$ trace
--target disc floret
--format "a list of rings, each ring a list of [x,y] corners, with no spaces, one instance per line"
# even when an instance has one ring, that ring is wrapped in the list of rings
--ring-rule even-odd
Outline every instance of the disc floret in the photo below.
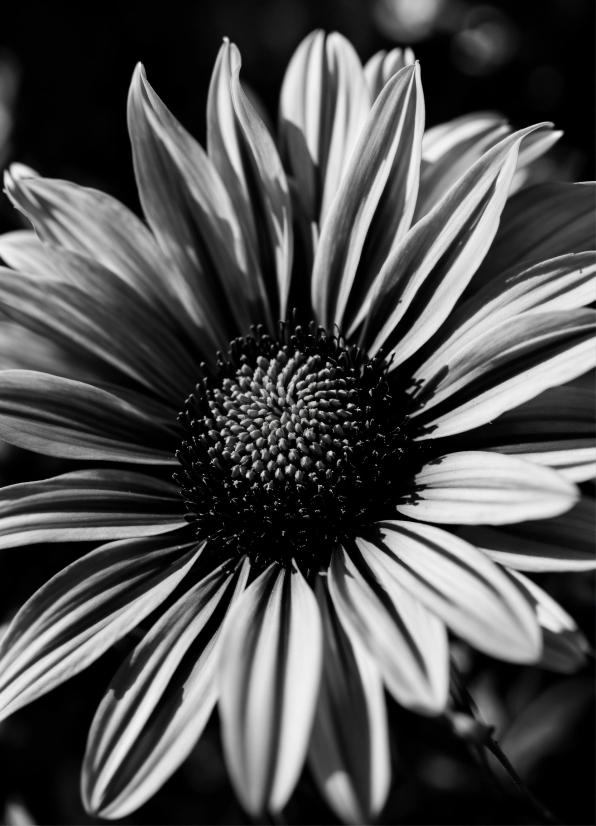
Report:
[[[409,442],[404,398],[396,399],[386,382],[387,365],[381,358],[369,359],[361,349],[311,323],[307,329],[281,322],[277,339],[256,328],[252,335],[234,340],[226,358],[219,354],[215,373],[202,368],[205,375],[188,400],[180,419],[188,435],[177,455],[183,469],[175,478],[182,488],[189,522],[195,524],[198,538],[209,538],[230,556],[247,553],[258,568],[274,562],[287,565],[293,560],[306,571],[318,571],[327,565],[333,546],[387,514],[387,502],[394,502],[400,474],[396,474],[396,462],[404,462]]]

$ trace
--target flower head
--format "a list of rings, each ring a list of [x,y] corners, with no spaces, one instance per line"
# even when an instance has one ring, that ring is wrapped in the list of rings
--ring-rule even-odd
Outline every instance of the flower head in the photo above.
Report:
[[[547,123],[514,132],[497,115],[479,114],[425,131],[420,70],[409,53],[377,54],[364,68],[344,38],[314,33],[300,45],[288,69],[281,94],[280,150],[239,83],[239,51],[226,41],[216,61],[209,95],[207,151],[202,149],[165,108],[138,67],[129,96],[129,124],[140,196],[148,227],[111,197],[14,166],[6,178],[8,195],[36,228],[0,237],[0,252],[9,266],[0,279],[4,372],[0,373],[0,437],[31,450],[87,462],[86,469],[3,489],[0,535],[5,546],[63,540],[109,540],[49,581],[17,614],[0,651],[0,703],[5,715],[63,682],[140,624],[145,635],[116,673],[92,724],[83,771],[83,796],[87,810],[118,819],[142,804],[188,755],[218,702],[228,769],[242,804],[252,814],[284,808],[307,757],[317,782],[339,816],[351,822],[370,819],[382,808],[391,780],[384,689],[407,708],[440,716],[449,700],[448,629],[483,652],[506,660],[572,670],[582,662],[584,642],[573,622],[523,571],[580,570],[595,567],[586,524],[588,511],[575,483],[593,475],[589,394],[568,384],[594,364],[594,261],[592,229],[593,190],[589,184],[523,187],[528,164],[558,137]]]

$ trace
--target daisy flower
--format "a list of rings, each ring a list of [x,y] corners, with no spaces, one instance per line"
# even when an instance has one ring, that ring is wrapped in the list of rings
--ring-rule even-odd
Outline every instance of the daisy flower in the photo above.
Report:
[[[380,53],[363,68],[348,41],[316,32],[298,46],[281,91],[279,148],[239,83],[240,53],[226,40],[215,63],[207,106],[207,150],[203,149],[167,110],[138,66],[129,92],[128,119],[144,223],[110,196],[13,166],[6,178],[7,194],[35,228],[2,237],[1,312],[0,437],[23,448],[86,463],[83,469],[2,489],[0,538],[6,548],[41,542],[108,541],[57,574],[17,613],[0,650],[0,707],[6,716],[84,668],[138,625],[144,635],[117,671],[92,722],[83,769],[82,794],[87,811],[119,820],[147,800],[189,754],[217,703],[227,764],[239,800],[252,816],[283,809],[306,762],[331,807],[346,821],[365,821],[380,813],[391,781],[385,695],[424,715],[443,715],[449,696],[448,630],[482,652],[515,663],[540,663],[569,672],[582,663],[585,642],[571,618],[523,572],[593,569],[589,508],[575,484],[594,475],[590,393],[570,383],[594,366],[594,315],[593,188],[589,183],[524,186],[529,164],[559,136],[545,123],[514,132],[498,116],[483,112],[427,131],[419,68],[407,52]]]

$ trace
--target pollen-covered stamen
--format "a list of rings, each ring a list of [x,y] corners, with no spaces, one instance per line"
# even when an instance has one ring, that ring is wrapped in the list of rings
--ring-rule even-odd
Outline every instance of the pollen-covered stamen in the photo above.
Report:
[[[184,469],[177,477],[187,504],[187,518],[196,524],[198,536],[209,536],[227,548],[229,553],[250,553],[253,563],[288,562],[294,557],[305,569],[317,570],[325,563],[335,542],[382,514],[378,508],[394,495],[396,485],[395,462],[404,458],[406,444],[404,408],[390,398],[385,376],[386,366],[380,359],[368,360],[362,351],[311,325],[308,332],[282,324],[278,341],[260,333],[233,342],[227,359],[219,358],[217,375],[204,379],[187,402],[187,410],[180,416],[189,436],[177,455]]]

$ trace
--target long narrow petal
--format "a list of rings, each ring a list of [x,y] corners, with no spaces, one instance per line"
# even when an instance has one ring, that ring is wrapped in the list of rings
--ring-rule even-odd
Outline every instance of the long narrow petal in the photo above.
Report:
[[[446,127],[452,126],[439,141],[429,141],[429,134],[425,133],[423,144],[423,163],[421,175],[419,196],[416,206],[414,221],[416,222],[429,213],[457,180],[492,147],[501,139],[512,131],[501,117],[480,114],[469,116],[444,125]]]
[[[372,356],[384,346],[395,353],[392,368],[396,367],[422,346],[449,315],[486,253],[496,233],[515,169],[520,143],[537,125],[515,133],[501,141],[478,160],[443,197],[430,213],[414,225],[389,257],[374,286],[374,295],[361,340]]]
[[[509,576],[524,592],[532,603],[543,633],[543,651],[539,666],[562,673],[574,673],[586,663],[586,656],[590,650],[590,645],[571,616],[547,593],[534,582],[516,571],[508,571]]]
[[[541,654],[541,636],[531,603],[501,570],[477,549],[452,534],[430,525],[390,520],[376,524],[381,534],[378,540],[356,540],[364,558],[379,580],[383,582],[393,579],[444,621],[451,630],[476,648],[490,655],[512,662],[535,662]]]
[[[448,649],[445,625],[419,601],[413,597],[393,579],[380,583],[364,562],[366,577],[343,548],[334,552],[329,573],[329,589],[337,614],[349,635],[356,635],[364,646],[373,656],[388,689],[399,703],[420,713],[433,715],[441,713],[447,701],[448,689]]]
[[[243,153],[243,140],[239,133],[239,126],[233,106],[230,86],[233,73],[241,64],[239,49],[225,37],[214,66],[209,89],[207,108],[207,147],[209,156],[218,172],[232,200],[246,240],[256,253],[258,248],[257,233]]]
[[[196,364],[173,331],[164,323],[161,314],[139,299],[138,295],[118,277],[98,264],[77,254],[55,249],[51,254],[61,272],[74,273],[79,283],[75,284],[0,269],[0,308],[5,316],[42,335],[65,349],[91,354],[164,398],[180,404],[197,381]]]
[[[544,260],[571,253],[594,249],[595,183],[544,183],[524,189],[514,195],[504,210],[499,230],[490,251],[471,284],[471,289],[477,289],[491,281],[493,277],[524,260]]]
[[[565,385],[550,388],[535,398],[503,414],[495,420],[466,434],[467,445],[475,448],[516,455],[520,458],[554,467],[569,480],[580,483],[596,476],[596,445],[595,441],[596,399],[590,390]]]
[[[278,318],[285,318],[289,293],[293,251],[292,220],[292,212],[289,188],[285,173],[274,142],[267,128],[246,96],[240,84],[238,67],[232,75],[230,86],[233,106],[245,140],[245,147],[252,157],[258,204],[268,237],[268,254],[262,254],[263,266],[272,265],[277,289],[278,304],[273,304]],[[270,297],[275,298],[275,292],[269,287]]]
[[[412,494],[396,505],[397,511],[416,520],[449,524],[476,525],[500,525],[556,516],[570,509],[577,500],[579,495],[575,486],[550,468],[538,466],[514,457],[480,451],[464,451],[443,456],[430,462],[414,478]]]
[[[345,823],[367,823],[378,814],[385,802],[389,788],[391,772],[386,711],[382,680],[373,659],[355,636],[348,637],[337,617],[326,588],[320,578],[317,584],[318,603],[323,619],[323,675],[309,752],[309,763],[316,781],[329,804]]]
[[[334,199],[371,106],[371,100],[360,61],[352,45],[341,34],[333,33],[327,37],[321,30],[309,34],[297,48],[286,71],[280,97],[280,131],[289,159],[289,165],[297,182],[299,198],[308,221],[322,224]]]
[[[42,240],[71,251],[86,255],[106,269],[120,277],[143,300],[159,308],[171,324],[186,316],[185,306],[173,289],[172,264],[162,253],[150,231],[133,213],[115,199],[102,192],[65,181],[15,175],[9,173],[7,177],[7,190],[11,198],[32,222]],[[17,268],[26,272],[46,274],[53,266],[48,262],[43,268],[43,246],[37,241],[38,248],[29,241],[26,248],[22,232],[18,245],[8,263],[14,267],[15,253]],[[31,259],[39,247],[39,263],[33,269],[23,257],[26,252]],[[60,268],[53,267],[60,273]]]
[[[44,454],[66,458],[156,464],[178,464],[173,454],[177,446],[176,437],[141,409],[110,392],[84,383],[33,371],[10,370],[0,373],[0,438],[18,446]]]
[[[3,638],[0,648],[0,715],[4,717],[54,688],[92,663],[117,640],[125,635],[164,601],[189,570],[200,551],[196,542],[173,546],[173,537],[152,537],[111,543],[101,547],[64,569],[41,588],[20,610]]]
[[[434,345],[432,354],[417,371],[416,378],[434,373],[450,360],[453,354],[466,343],[482,336],[486,332],[488,324],[492,327],[505,320],[526,312],[545,312],[576,309],[596,301],[596,255],[593,251],[567,255],[530,265],[525,263],[495,277],[471,298],[453,312],[439,333],[440,341]]]
[[[412,412],[412,416],[429,428],[418,437],[424,439],[448,436],[475,428],[538,395],[548,388],[565,383],[588,371],[596,362],[596,351],[593,341],[596,313],[588,308],[556,312],[529,312],[506,320],[490,328],[481,336],[466,341],[433,365],[433,369],[423,373],[422,369],[414,376],[420,383],[416,395],[420,407]]]
[[[221,712],[226,760],[234,786],[243,805],[250,814],[255,815],[265,810],[278,811],[285,805],[297,781],[306,755],[320,682],[322,643],[321,620],[314,595],[301,574],[272,566],[248,588],[229,613],[223,631],[220,672]]]
[[[154,535],[184,527],[183,508],[179,490],[176,485],[136,472],[117,470],[100,469],[70,472],[47,480],[17,484],[3,488],[0,503],[0,548],[13,547],[42,542],[101,540]]]
[[[181,279],[177,285],[183,300],[199,326],[221,347],[225,346],[233,333],[266,316],[255,272],[249,267],[244,240],[229,196],[215,168],[205,152],[169,112],[147,81],[142,67],[138,66],[134,74],[129,95],[129,124],[139,193],[145,214],[161,247],[174,262]]]
[[[123,663],[111,683],[97,711],[89,734],[82,776],[82,796],[87,812],[111,819],[126,817],[156,792],[186,758],[203,731],[218,697],[217,678],[218,639],[224,615],[233,601],[244,589],[249,567],[245,565],[239,576],[218,569],[187,591],[155,624]]]
[[[395,195],[394,185],[399,196],[389,227],[393,235],[398,234],[400,221],[407,228],[411,219],[418,183],[418,170],[424,115],[418,67],[406,67],[391,79],[377,99],[365,124],[335,199],[323,224],[314,262],[312,289],[313,307],[320,322],[329,329],[335,322],[341,324],[368,232],[386,187]]]
[[[513,569],[532,572],[592,570],[596,567],[595,538],[596,532],[594,499],[583,497],[574,507],[556,518],[525,522],[501,528],[472,527],[459,529],[458,534],[481,549],[494,560]]]

